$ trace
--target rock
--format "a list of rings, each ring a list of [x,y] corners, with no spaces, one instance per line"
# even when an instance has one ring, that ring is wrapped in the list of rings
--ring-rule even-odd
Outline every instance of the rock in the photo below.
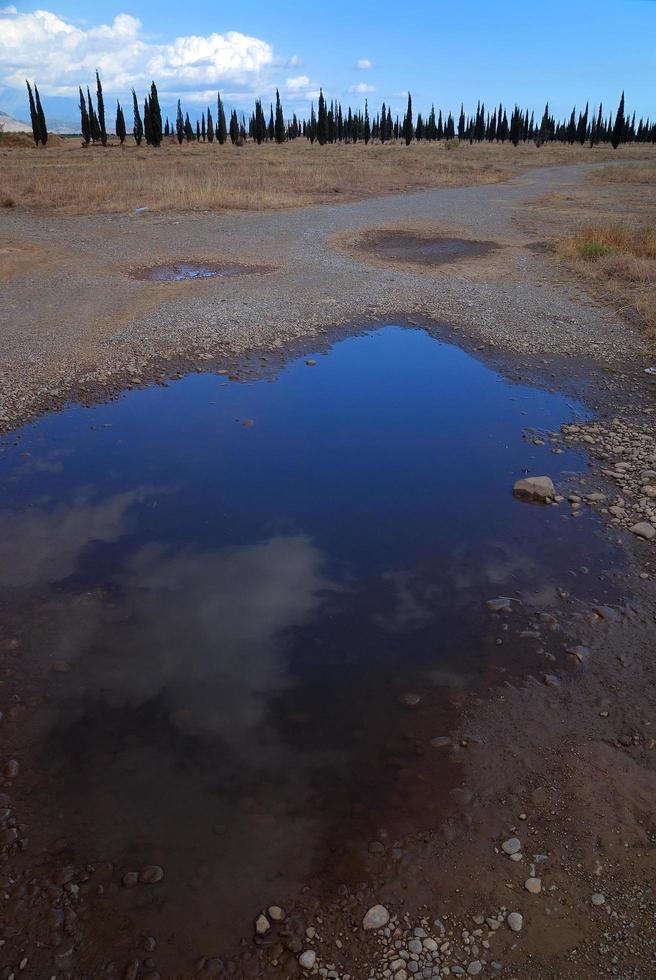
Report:
[[[409,692],[405,692],[399,699],[400,703],[407,707],[414,707],[418,705],[421,700],[421,696],[415,693]]]
[[[262,936],[266,934],[270,929],[270,925],[269,921],[264,914],[260,914],[257,918],[255,922],[255,930],[256,934]]]
[[[508,839],[502,843],[502,849],[506,854],[510,855],[518,853],[521,851],[521,844],[520,840],[516,836]]]
[[[315,366],[317,362],[315,359],[309,358],[305,360],[305,362],[307,366]]]
[[[422,952],[422,942],[418,939],[413,939],[409,941],[409,942],[407,947],[410,953],[419,954]]]
[[[389,913],[385,907],[379,904],[370,908],[365,915],[363,919],[363,928],[368,931],[372,930],[376,930],[387,925],[390,918]]]
[[[299,963],[301,967],[306,970],[312,970],[316,963],[316,953],[312,950],[305,950],[299,957]]]
[[[514,485],[513,490],[513,495],[520,499],[543,503],[547,503],[553,500],[556,494],[555,488],[551,478],[544,476],[539,477],[530,477],[518,480]]]
[[[523,927],[523,917],[521,913],[515,912],[511,912],[507,918],[507,923],[509,927],[512,931],[517,933],[521,931]]]
[[[493,612],[512,612],[512,602],[511,598],[505,597],[498,597],[486,601],[486,607]]]
[[[479,960],[475,960],[470,963],[467,968],[467,973],[472,976],[480,974],[482,968],[482,964]]]
[[[596,893],[591,896],[591,901],[594,906],[603,906],[606,902],[605,896],[600,893]]]
[[[448,747],[452,745],[452,741],[450,737],[446,736],[442,736],[431,739],[430,743],[432,747],[437,748],[443,748]]]
[[[629,528],[630,532],[639,537],[645,540],[652,540],[656,535],[656,529],[652,524],[645,521],[646,522],[640,522],[635,524]]]
[[[580,663],[584,663],[588,658],[590,654],[589,648],[581,645],[571,647],[565,647],[565,653],[572,657]]]
[[[130,871],[125,874],[122,879],[122,883],[126,888],[130,888],[135,886],[138,884],[139,878],[138,872],[134,871]]]
[[[539,894],[542,889],[541,879],[534,877],[529,877],[525,882],[525,888],[529,893],[534,894]]]
[[[6,779],[15,779],[19,772],[19,763],[14,759],[10,759],[5,765],[3,769],[3,774]]]
[[[642,487],[642,493],[651,498],[656,498],[656,486],[650,485],[646,485]]]
[[[267,912],[270,919],[274,921],[280,921],[284,920],[286,913],[280,906],[273,905],[268,908]]]
[[[138,875],[140,883],[149,884],[157,883],[163,880],[164,876],[164,871],[162,867],[155,865],[148,865],[150,866],[145,866],[140,869]]]

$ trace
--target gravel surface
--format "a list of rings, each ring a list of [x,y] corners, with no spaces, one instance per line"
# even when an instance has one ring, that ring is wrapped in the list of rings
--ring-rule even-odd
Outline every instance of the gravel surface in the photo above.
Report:
[[[608,365],[638,365],[644,352],[641,337],[612,311],[594,304],[575,283],[556,282],[552,262],[516,224],[530,201],[550,191],[565,191],[584,180],[588,165],[533,170],[506,184],[436,190],[287,212],[166,215],[147,213],[113,216],[55,216],[19,211],[3,214],[0,253],[3,263],[2,367],[0,377],[0,426],[5,429],[72,394],[84,396],[84,388],[161,376],[175,358],[229,358],[252,352],[283,348],[337,325],[410,314],[448,322],[472,342],[492,345],[502,354],[585,356]],[[435,269],[382,263],[334,246],[335,238],[357,234],[367,228],[416,226],[418,222],[437,230],[457,228],[466,237],[500,241],[493,259],[477,257]],[[148,264],[195,260],[240,262],[260,267],[251,274],[178,283],[141,281],[130,273]]]

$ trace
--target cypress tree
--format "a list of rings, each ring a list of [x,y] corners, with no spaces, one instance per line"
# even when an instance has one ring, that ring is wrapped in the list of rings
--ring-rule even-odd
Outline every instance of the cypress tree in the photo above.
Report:
[[[368,111],[368,105],[367,100],[365,100],[364,121],[363,130],[363,134],[365,145],[369,145],[368,144],[371,138],[371,129],[369,116]]]
[[[160,147],[162,140],[162,119],[157,90],[154,80],[151,82],[150,97],[148,102],[150,131],[150,143],[155,147]]]
[[[231,114],[230,123],[230,136],[231,142],[234,146],[238,143],[240,136],[239,125],[236,110],[233,110]]]
[[[278,144],[284,143],[286,137],[285,130],[284,116],[278,89],[276,91],[275,129],[275,139]]]
[[[87,96],[88,112],[90,124],[90,131],[91,139],[94,144],[98,141],[100,136],[99,125],[88,86],[87,87]]]
[[[188,111],[185,115],[184,129],[184,133],[187,144],[193,140],[193,129],[190,121]]]
[[[461,108],[458,125],[458,137],[460,140],[464,139],[465,133],[465,121],[464,106],[465,105],[461,104]]]
[[[382,103],[380,118],[380,127],[379,136],[381,143],[385,143],[387,138],[387,129],[386,122],[387,112],[385,102]]]
[[[224,108],[220,93],[218,94],[217,111],[217,115],[216,136],[218,141],[221,145],[225,144],[227,138],[226,121]],[[237,142],[239,131],[239,125],[237,122],[236,137],[233,141],[231,133],[231,139],[233,143]],[[235,120],[237,121],[236,111],[235,113]],[[231,117],[231,126],[232,124],[232,115]]]
[[[269,122],[267,128],[267,138],[271,143],[274,139],[275,133],[275,127],[273,110],[273,106],[274,105],[270,104],[270,115]]]
[[[320,89],[316,127],[316,138],[320,145],[324,145],[327,141],[328,137],[328,126],[326,102],[322,89]]]
[[[107,137],[103,93],[98,71],[96,69],[97,91],[97,111],[99,127],[100,140],[103,146],[107,146]]]
[[[624,99],[624,92],[622,92],[612,132],[611,143],[614,149],[617,149],[620,143],[624,141],[625,135]]]
[[[133,133],[137,146],[140,146],[144,135],[144,131],[137,98],[135,90],[132,90],[133,100]]]
[[[126,137],[126,130],[124,116],[122,108],[119,102],[117,100],[116,127],[115,125],[116,135],[119,139],[121,146],[123,145]]]
[[[88,146],[91,139],[91,135],[90,122],[85,98],[80,86],[79,88],[79,102],[81,121],[81,130],[84,143],[84,146]]]
[[[201,140],[201,134],[200,123],[197,119],[196,126],[196,140],[199,144]]]
[[[147,145],[152,145],[152,134],[150,114],[150,104],[149,99],[147,96],[144,100],[144,109],[143,120],[144,134]]]
[[[36,146],[38,146],[40,141],[40,129],[36,106],[31,86],[27,80],[26,80],[29,102],[31,124],[32,126],[33,138]]]
[[[184,137],[184,121],[182,113],[180,100],[179,99],[177,104],[176,123],[176,136],[179,144],[181,145],[183,141]]]
[[[36,111],[39,135],[42,146],[46,146],[48,139],[48,133],[46,121],[39,94],[38,88],[35,83],[34,90],[34,95],[36,106]]]
[[[403,123],[403,135],[406,145],[410,145],[412,140],[414,131],[413,127],[412,104],[411,96],[408,92],[408,100],[406,114]]]
[[[208,106],[207,111],[207,139],[210,144],[214,141],[214,127],[213,120],[210,109]]]

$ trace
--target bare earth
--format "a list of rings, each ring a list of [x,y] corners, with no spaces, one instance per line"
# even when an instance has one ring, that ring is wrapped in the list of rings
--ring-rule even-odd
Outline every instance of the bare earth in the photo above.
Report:
[[[451,794],[443,825],[399,841],[379,840],[361,850],[361,884],[340,885],[339,861],[302,896],[279,897],[287,918],[230,952],[232,967],[221,967],[208,929],[205,948],[182,967],[162,935],[144,948],[144,936],[112,892],[123,925],[119,941],[111,934],[107,910],[85,886],[74,960],[57,963],[56,977],[292,977],[302,974],[297,955],[312,948],[325,977],[351,980],[478,975],[525,978],[645,978],[655,975],[656,757],[654,666],[656,546],[626,532],[635,522],[656,520],[654,501],[643,496],[644,471],[656,467],[653,387],[649,387],[650,341],[640,325],[586,286],[544,246],[590,212],[600,187],[612,209],[613,182],[595,183],[589,163],[528,170],[503,183],[426,190],[342,204],[273,212],[71,214],[7,209],[0,217],[0,272],[3,293],[0,427],[10,431],[20,421],[71,397],[94,399],[192,367],[238,365],[246,356],[270,367],[290,353],[329,340],[339,326],[398,320],[447,327],[457,342],[494,361],[508,375],[581,393],[598,410],[599,422],[553,436],[553,448],[568,440],[589,449],[591,470],[583,482],[558,489],[576,498],[559,504],[567,518],[586,505],[602,509],[609,533],[625,545],[628,571],[619,586],[626,599],[615,608],[582,608],[571,596],[570,582],[557,583],[550,614],[490,612],[491,629],[512,646],[532,631],[545,649],[544,671],[500,677],[475,696],[453,696],[457,723],[431,751],[447,755]],[[22,956],[36,957],[39,916],[46,917],[59,862],[56,851],[41,855],[31,923],[23,916],[25,895],[8,884],[36,863],[29,851],[9,856],[4,884],[8,919],[24,923],[10,938],[4,963],[15,970]],[[242,274],[190,282],[151,282],[143,279],[143,267],[180,262],[241,263]],[[459,253],[446,262],[427,262],[420,245],[437,235],[498,246]],[[393,917],[388,930],[362,931],[363,913],[380,902]],[[403,254],[390,257],[377,247],[382,230],[403,242]],[[20,783],[5,772],[4,787],[21,822]],[[513,861],[501,844],[517,836],[521,858]],[[111,972],[97,965],[115,959]],[[601,571],[574,569],[573,576]]]

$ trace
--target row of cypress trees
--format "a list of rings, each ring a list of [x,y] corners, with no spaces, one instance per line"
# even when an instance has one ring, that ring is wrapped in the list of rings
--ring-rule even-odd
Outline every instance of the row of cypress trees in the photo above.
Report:
[[[557,122],[547,104],[539,124],[532,113],[517,106],[509,113],[501,104],[490,112],[479,101],[475,114],[467,118],[462,105],[457,123],[450,112],[444,118],[441,110],[436,114],[434,105],[425,119],[420,112],[415,120],[410,92],[405,115],[393,121],[390,107],[383,102],[380,112],[371,120],[367,101],[363,110],[343,112],[341,103],[327,102],[322,90],[319,95],[317,112],[312,104],[309,118],[299,120],[295,113],[286,124],[279,91],[267,119],[260,99],[247,123],[233,109],[227,126],[224,104],[218,93],[215,121],[209,106],[194,125],[178,100],[175,124],[163,123],[157,90],[154,80],[141,108],[133,88],[133,136],[138,146],[145,140],[149,146],[159,147],[164,137],[175,136],[179,144],[194,141],[224,144],[229,137],[233,144],[244,143],[248,137],[259,144],[266,142],[282,143],[303,136],[312,143],[359,142],[403,140],[407,145],[414,141],[467,140],[471,142],[511,142],[516,146],[521,142],[534,141],[538,146],[552,141],[593,145],[608,141],[616,148],[624,142],[656,142],[656,122],[626,116],[623,92],[615,116],[604,117],[601,103],[597,112],[590,113],[588,104],[578,116],[574,108],[568,118]],[[96,107],[87,86],[86,96],[79,87],[81,127],[84,144],[108,144],[102,84],[96,71]],[[36,145],[47,143],[48,132],[37,86],[27,84],[33,134]],[[121,144],[125,142],[127,131],[123,107],[117,102],[115,132]]]

